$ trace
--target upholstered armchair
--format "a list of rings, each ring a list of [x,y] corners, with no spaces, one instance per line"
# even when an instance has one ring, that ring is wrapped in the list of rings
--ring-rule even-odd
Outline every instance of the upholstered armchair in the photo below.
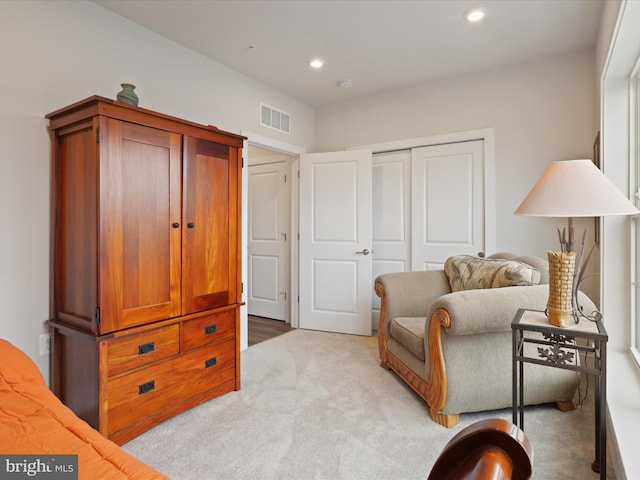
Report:
[[[486,263],[502,264],[502,282],[490,273],[483,279],[465,278],[476,269],[448,261],[445,269],[384,274],[377,277],[374,289],[382,301],[377,335],[382,368],[393,370],[428,404],[431,418],[445,427],[451,427],[458,423],[460,413],[501,409],[512,406],[512,336],[511,323],[519,308],[545,310],[548,294],[548,265],[546,260],[536,257],[499,253],[487,258]],[[525,364],[525,405],[555,403],[563,411],[574,409],[573,399],[578,383],[576,372],[530,364]],[[579,302],[587,312],[596,308],[589,298],[580,291]],[[513,265],[525,271],[523,275],[511,275]],[[485,260],[472,257],[472,261],[481,263]],[[512,279],[515,286],[501,286],[509,283]],[[471,289],[463,289],[467,280]]]

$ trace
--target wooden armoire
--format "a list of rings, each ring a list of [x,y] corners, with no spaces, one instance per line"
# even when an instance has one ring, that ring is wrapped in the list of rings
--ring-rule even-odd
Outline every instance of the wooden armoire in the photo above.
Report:
[[[241,302],[240,237],[242,148],[244,137],[101,97],[94,96],[47,115],[50,124],[53,158],[52,224],[53,248],[53,303],[51,365],[51,389],[75,413],[107,437],[120,445],[168,418],[209,399],[240,388],[239,313]]]

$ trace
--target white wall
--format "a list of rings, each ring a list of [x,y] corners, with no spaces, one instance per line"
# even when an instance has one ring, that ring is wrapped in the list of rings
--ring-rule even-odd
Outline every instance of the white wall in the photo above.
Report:
[[[50,145],[45,114],[95,94],[114,99],[123,81],[136,84],[141,107],[238,133],[243,129],[277,140],[312,148],[315,130],[313,109],[210,60],[87,1],[1,1],[0,6],[0,56],[2,63],[0,78],[0,222],[0,336],[15,344],[35,360],[48,380],[48,357],[38,356],[38,338],[50,313],[50,260],[49,249]],[[261,101],[292,114],[295,129],[290,136],[259,126],[259,105]]]
[[[567,159],[591,158],[593,142],[598,128],[596,112],[597,98],[594,51],[590,50],[537,62],[511,66],[431,83],[366,99],[319,109],[316,118],[316,143],[319,150],[336,150],[344,147],[490,127],[495,127],[496,161],[497,249],[546,256],[547,249],[559,249],[556,226],[567,226],[565,221],[527,217],[517,217],[512,214],[551,161]],[[584,228],[588,228],[588,242],[593,242],[593,219],[576,221],[576,231],[581,235]],[[585,281],[584,290],[597,301],[599,292],[597,282]],[[590,270],[598,266],[596,261]]]

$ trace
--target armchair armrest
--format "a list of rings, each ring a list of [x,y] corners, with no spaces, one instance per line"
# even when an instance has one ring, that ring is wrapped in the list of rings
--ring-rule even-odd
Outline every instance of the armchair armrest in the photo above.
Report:
[[[510,330],[513,319],[519,308],[542,310],[546,308],[549,289],[548,285],[539,285],[535,286],[520,286],[459,291],[442,296],[434,301],[429,312],[429,319],[437,309],[445,310],[450,318],[450,326],[446,329],[446,333],[452,335],[465,335]]]
[[[452,335],[466,335],[499,331],[507,331],[511,329],[511,324],[516,313],[519,308],[538,310],[545,310],[549,291],[549,285],[537,285],[535,286],[521,286],[461,291],[444,295],[434,301],[431,306],[428,318],[431,318],[436,310],[441,309],[446,311],[450,319],[450,324],[445,333]],[[583,293],[579,291],[579,302],[587,312],[595,309],[590,299]],[[426,326],[426,333],[430,327]]]

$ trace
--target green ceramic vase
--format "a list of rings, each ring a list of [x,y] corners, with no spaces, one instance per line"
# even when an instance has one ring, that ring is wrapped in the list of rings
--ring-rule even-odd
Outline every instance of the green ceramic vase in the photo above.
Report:
[[[135,85],[130,84],[126,83],[121,83],[122,90],[117,93],[117,100],[126,103],[137,106],[139,99],[137,95],[134,91]]]

